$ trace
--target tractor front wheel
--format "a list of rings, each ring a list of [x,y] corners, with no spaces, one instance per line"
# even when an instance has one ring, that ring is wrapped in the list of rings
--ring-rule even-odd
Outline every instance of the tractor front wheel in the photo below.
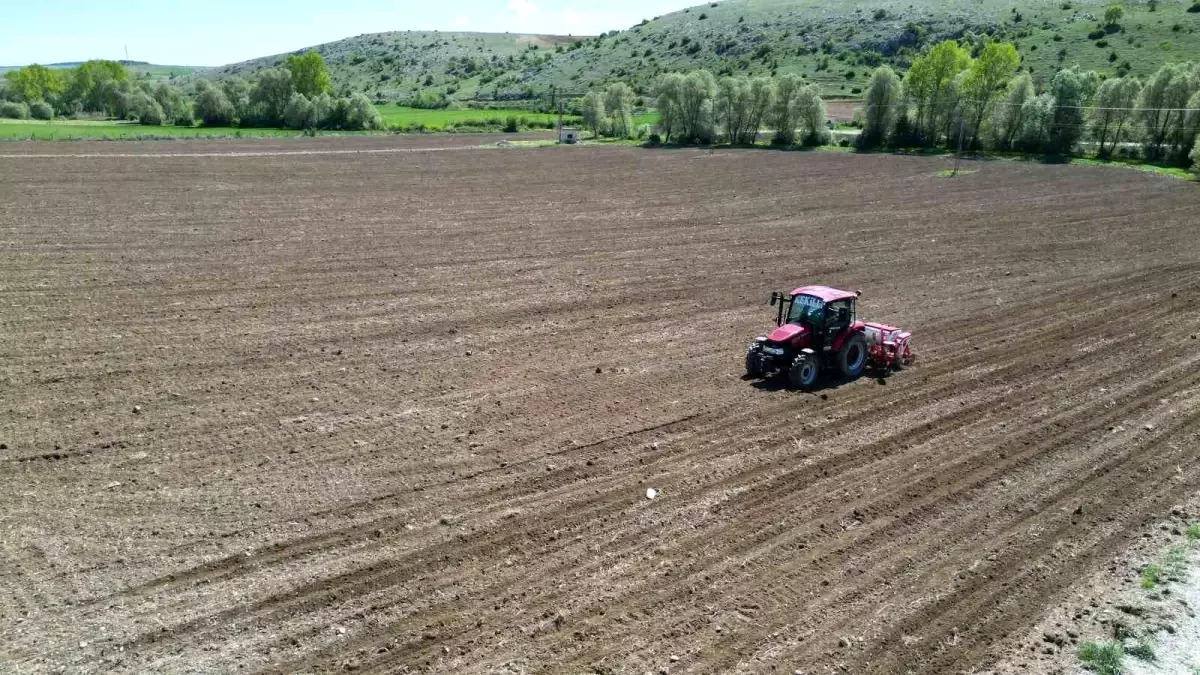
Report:
[[[805,354],[801,354],[794,359],[789,370],[789,380],[792,386],[798,389],[805,390],[811,390],[815,385],[818,377],[819,371],[818,365],[815,357]]]
[[[837,357],[840,371],[844,377],[852,379],[860,376],[865,368],[868,350],[866,339],[862,333],[856,333],[848,338],[839,351]]]
[[[763,369],[761,357],[757,350],[752,349],[747,352],[745,359],[746,375],[752,378],[760,378],[763,374]]]

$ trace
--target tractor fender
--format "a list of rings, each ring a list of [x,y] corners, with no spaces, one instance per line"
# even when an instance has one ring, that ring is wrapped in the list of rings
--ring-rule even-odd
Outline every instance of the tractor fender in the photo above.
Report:
[[[838,352],[847,339],[853,335],[865,332],[866,324],[861,321],[856,321],[835,338],[831,346],[831,351]]]

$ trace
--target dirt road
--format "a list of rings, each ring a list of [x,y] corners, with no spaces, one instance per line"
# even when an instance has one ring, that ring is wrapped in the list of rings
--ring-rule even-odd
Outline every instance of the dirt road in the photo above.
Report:
[[[1200,191],[1181,181],[1120,170],[994,161],[954,180],[935,176],[950,160],[830,153],[569,148],[309,156],[0,159],[0,551],[0,659],[19,671],[197,671],[686,672],[953,672],[993,662],[996,643],[1027,630],[1070,585],[1125,547],[1145,523],[1200,487]],[[742,350],[771,320],[768,293],[816,281],[864,290],[861,313],[915,331],[916,368],[803,394],[742,380]],[[171,152],[205,152],[209,143],[170,143]]]

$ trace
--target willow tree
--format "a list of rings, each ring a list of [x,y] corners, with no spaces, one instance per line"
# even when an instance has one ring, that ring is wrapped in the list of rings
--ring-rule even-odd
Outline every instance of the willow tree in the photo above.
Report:
[[[776,85],[776,95],[768,116],[768,121],[774,132],[772,143],[776,145],[792,145],[795,141],[795,133],[798,122],[798,99],[803,86],[802,80],[798,76],[788,73],[779,78]]]
[[[1001,149],[1011,149],[1022,129],[1025,104],[1035,96],[1035,92],[1031,76],[1027,73],[1023,73],[1009,80],[1005,93],[995,107],[992,122],[992,130],[995,146]]]
[[[1141,82],[1134,76],[1107,79],[1100,85],[1097,95],[1096,107],[1091,114],[1090,125],[1092,136],[1099,144],[1098,156],[1109,157],[1119,144],[1134,117],[1134,111],[1142,86]]]
[[[971,127],[970,140],[972,146],[977,142],[982,124],[997,98],[1003,94],[1003,87],[1019,68],[1020,58],[1015,47],[1008,43],[989,42],[973,62],[963,85],[966,110]]]
[[[886,143],[894,128],[897,119],[903,105],[903,93],[900,77],[887,65],[875,69],[868,85],[864,101],[865,123],[859,138],[859,147],[868,148],[875,147]]]
[[[962,72],[972,67],[970,53],[955,41],[947,40],[937,45],[928,53],[914,60],[904,79],[904,87],[915,109],[916,127],[927,143],[936,143],[939,131],[942,127],[943,116],[949,108],[946,104],[946,93],[953,85],[955,78]]]

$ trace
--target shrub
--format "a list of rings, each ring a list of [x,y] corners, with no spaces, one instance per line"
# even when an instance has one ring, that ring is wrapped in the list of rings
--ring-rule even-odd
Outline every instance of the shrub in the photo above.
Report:
[[[195,125],[195,121],[193,113],[191,109],[185,107],[177,112],[171,122],[176,126],[181,127],[191,127]]]
[[[164,112],[162,106],[155,100],[148,96],[138,98],[136,111],[139,124],[146,126],[162,126],[164,119]]]
[[[17,119],[28,119],[30,115],[29,107],[24,103],[7,101],[5,102],[0,102],[0,118]]]
[[[517,117],[513,116],[509,116],[505,121],[503,131],[507,133],[516,133],[519,129],[519,121]]]
[[[1082,665],[1100,675],[1119,675],[1123,670],[1122,663],[1124,652],[1122,645],[1118,643],[1087,642],[1081,645],[1078,650],[1078,655]]]
[[[1195,0],[1192,5],[1188,7],[1187,12],[1190,13],[1200,13],[1200,0]]]
[[[382,117],[366,95],[361,93],[354,93],[347,102],[346,123],[346,128],[353,130],[371,130],[383,128]]]
[[[206,83],[201,88],[194,105],[194,116],[200,119],[205,126],[231,126],[234,116],[234,108],[228,97],[221,89]]]
[[[657,133],[651,133],[649,137],[649,144],[652,146],[658,146],[662,144],[662,137]]]
[[[49,120],[53,118],[54,112],[53,107],[44,101],[35,101],[29,105],[30,116],[34,119],[41,120]]]
[[[289,100],[284,110],[283,118],[284,126],[290,129],[305,129],[315,126],[315,106],[306,96],[300,93],[294,93]]]
[[[1152,589],[1159,583],[1162,576],[1162,569],[1157,565],[1149,565],[1142,570],[1140,585],[1142,589]]]

